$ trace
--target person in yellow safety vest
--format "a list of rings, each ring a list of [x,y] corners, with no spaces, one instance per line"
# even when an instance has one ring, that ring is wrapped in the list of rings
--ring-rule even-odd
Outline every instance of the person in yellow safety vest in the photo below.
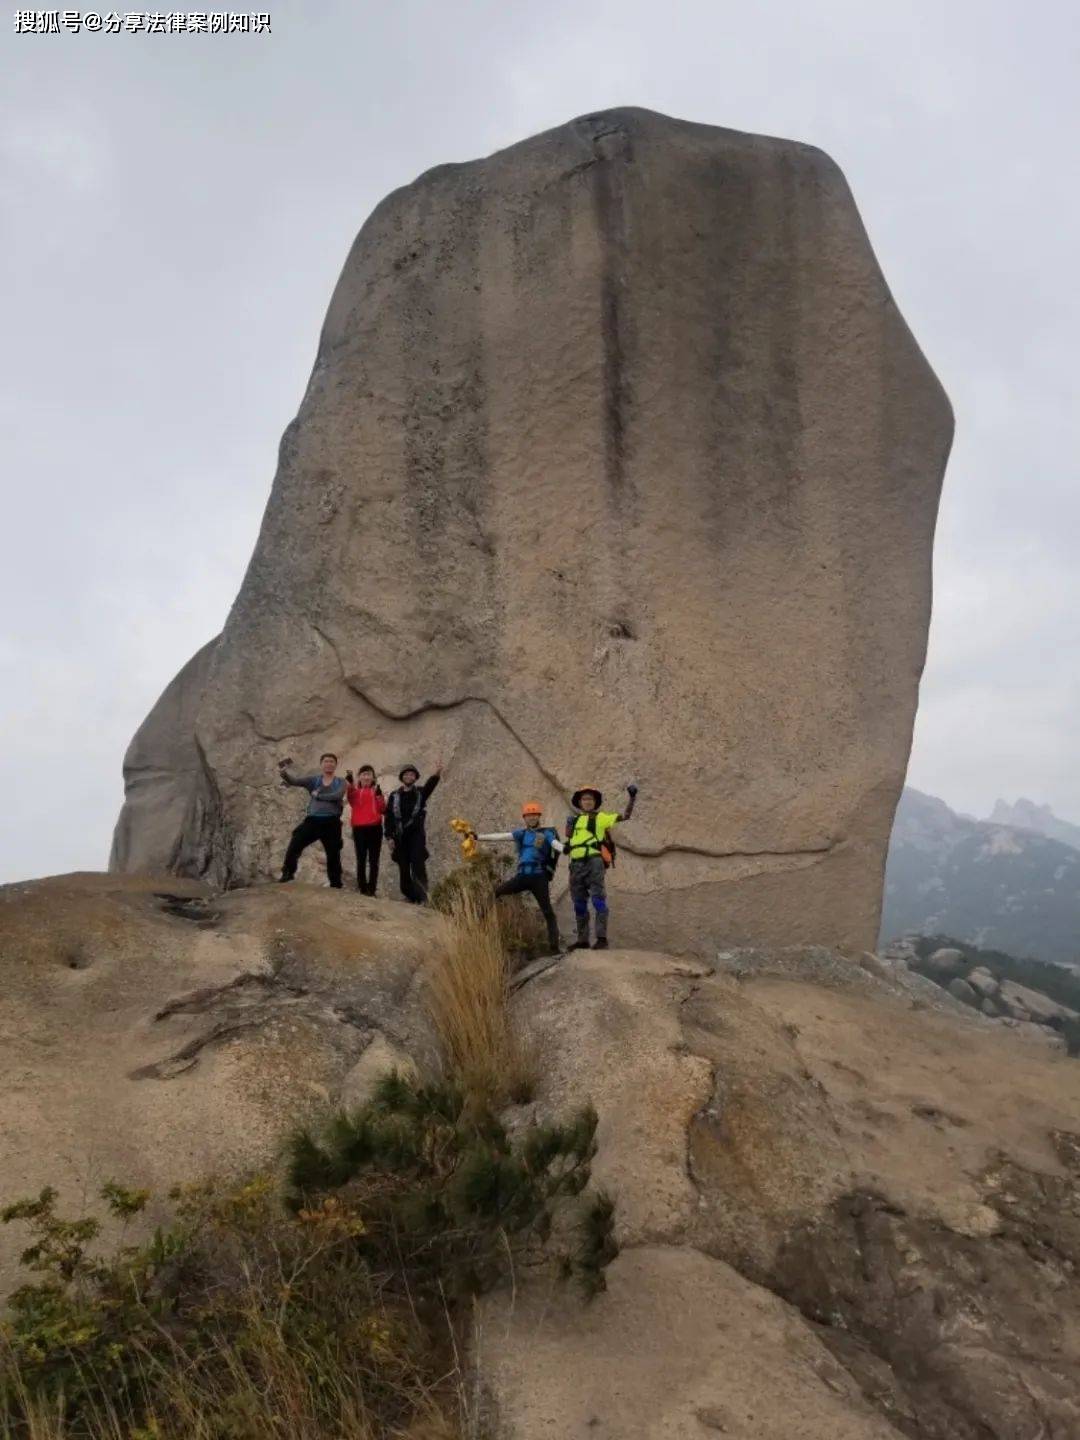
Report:
[[[608,949],[608,913],[605,872],[614,859],[614,847],[609,833],[615,824],[629,820],[634,809],[638,787],[632,784],[627,787],[629,802],[622,813],[600,811],[603,796],[597,788],[590,786],[582,787],[571,797],[571,804],[578,813],[568,817],[565,834],[565,850],[569,858],[569,884],[577,930],[577,939],[570,949],[589,948],[589,899],[595,913],[595,949]]]

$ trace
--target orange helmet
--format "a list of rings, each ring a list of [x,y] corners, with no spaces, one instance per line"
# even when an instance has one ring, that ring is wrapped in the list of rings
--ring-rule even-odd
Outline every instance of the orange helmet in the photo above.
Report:
[[[532,815],[539,816],[543,815],[542,808],[537,802],[528,802],[523,805],[522,814],[523,817]]]

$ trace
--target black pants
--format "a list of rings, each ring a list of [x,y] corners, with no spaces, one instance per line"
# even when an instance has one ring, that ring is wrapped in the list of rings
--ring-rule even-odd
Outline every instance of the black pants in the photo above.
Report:
[[[362,893],[373,896],[376,892],[382,843],[382,828],[379,823],[351,827],[356,854],[357,886]]]
[[[550,899],[550,882],[545,874],[526,874],[519,872],[498,886],[495,891],[496,898],[526,892],[531,893],[536,900],[547,927],[548,939],[552,954],[560,949],[557,921]]]
[[[428,880],[426,863],[428,852],[425,832],[409,831],[395,842],[394,860],[399,870],[401,894],[411,903],[424,904],[428,898]]]
[[[341,862],[342,840],[341,821],[335,817],[323,818],[307,816],[293,831],[283,863],[283,878],[291,879],[295,876],[300,856],[307,847],[316,842],[321,842],[325,851],[328,880],[333,888],[342,888],[342,866]]]

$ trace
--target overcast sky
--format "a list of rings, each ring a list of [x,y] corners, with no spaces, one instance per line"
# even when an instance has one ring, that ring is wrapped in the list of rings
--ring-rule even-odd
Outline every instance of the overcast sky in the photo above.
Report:
[[[270,35],[15,35],[10,11],[0,45],[0,414],[3,426],[3,565],[0,574],[0,766],[6,822],[0,829],[0,881],[103,865],[122,792],[120,761],[130,736],[181,663],[220,628],[248,560],[274,471],[278,438],[301,400],[328,300],[354,234],[381,196],[436,163],[471,159],[592,110],[631,103],[698,121],[800,139],[825,148],[845,169],[890,286],[958,412],[938,535],[934,621],[909,780],[963,810],[985,815],[997,796],[1029,795],[1080,821],[1076,735],[1080,696],[1076,362],[1080,236],[1077,166],[1080,25],[1075,4],[989,0],[757,0],[483,3],[277,0]]]

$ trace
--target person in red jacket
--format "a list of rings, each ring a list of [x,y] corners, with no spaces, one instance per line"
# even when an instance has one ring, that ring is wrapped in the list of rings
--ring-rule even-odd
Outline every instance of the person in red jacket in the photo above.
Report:
[[[357,887],[364,895],[375,896],[382,844],[382,828],[386,807],[386,802],[372,766],[364,765],[359,768],[355,784],[351,770],[346,772],[347,789],[346,798],[350,806],[352,831],[356,853],[357,871]]]

